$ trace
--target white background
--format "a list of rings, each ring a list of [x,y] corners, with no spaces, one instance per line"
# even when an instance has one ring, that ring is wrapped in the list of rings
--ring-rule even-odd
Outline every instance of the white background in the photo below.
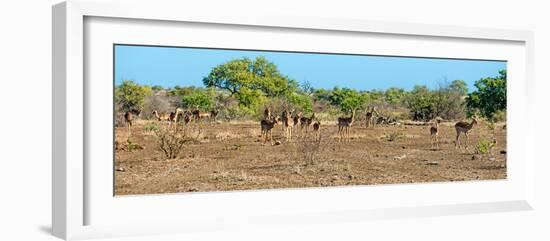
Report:
[[[203,7],[211,9],[212,14],[229,11],[235,14],[245,14],[250,11],[269,12],[302,16],[399,21],[482,27],[526,29],[535,31],[535,74],[539,113],[536,117],[540,129],[538,139],[537,188],[535,210],[530,212],[486,214],[355,223],[345,223],[337,225],[303,225],[292,228],[269,230],[235,230],[170,237],[148,237],[117,239],[122,240],[241,240],[366,240],[393,240],[397,239],[426,240],[549,240],[548,226],[550,222],[550,184],[549,165],[542,150],[546,149],[544,137],[549,134],[544,121],[548,119],[548,98],[544,91],[550,84],[545,78],[548,62],[546,54],[550,54],[550,18],[543,1],[473,1],[469,0],[453,1],[402,0],[398,1],[356,1],[338,0],[325,4],[319,1],[270,1],[263,4],[258,1],[232,1],[189,3],[191,7]],[[3,2],[0,9],[0,75],[2,83],[0,95],[0,141],[0,240],[57,240],[49,234],[51,214],[51,23],[51,5],[59,1],[31,0]]]

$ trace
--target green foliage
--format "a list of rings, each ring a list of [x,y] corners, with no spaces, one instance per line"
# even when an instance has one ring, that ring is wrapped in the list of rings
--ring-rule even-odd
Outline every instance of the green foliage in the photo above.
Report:
[[[193,86],[185,87],[175,86],[175,87],[171,89],[168,93],[169,96],[174,96],[181,97],[192,94],[200,89],[198,88]]]
[[[159,91],[165,89],[161,86],[159,85],[155,85],[150,88],[154,91]]]
[[[394,87],[387,89],[384,94],[384,98],[386,102],[392,105],[397,105],[402,103],[406,96],[406,92],[403,88],[399,88]]]
[[[189,108],[193,108],[197,107],[202,110],[211,110],[213,106],[213,99],[211,95],[211,94],[206,91],[202,90],[204,91],[196,91],[182,97],[182,105],[185,107]]]
[[[308,114],[313,112],[313,102],[309,95],[303,94],[293,93],[287,97],[288,102],[296,109],[302,110],[305,114]]]
[[[144,125],[144,130],[148,132],[154,132],[159,130],[159,126],[156,124],[152,123],[148,123]]]
[[[131,109],[142,109],[143,107],[145,98],[152,95],[152,91],[150,87],[146,86],[142,86],[134,82],[135,81],[125,80],[122,84],[115,88],[115,97],[118,104],[120,104],[123,111],[127,111]]]
[[[455,80],[451,84],[441,83],[437,89],[433,90],[428,89],[426,86],[416,86],[408,93],[404,94],[405,103],[411,114],[412,120],[421,120],[425,121],[430,120],[438,116],[447,119],[459,119],[463,118],[465,107],[463,97],[467,92],[467,86],[465,82],[461,80]]]
[[[495,145],[494,141],[489,140],[485,139],[480,139],[476,145],[475,147],[476,153],[484,155],[493,153],[492,152],[492,148],[493,149]]]
[[[214,87],[229,91],[230,93],[238,99],[240,104],[249,109],[253,109],[265,101],[265,97],[273,97],[288,96],[294,93],[298,90],[298,83],[281,74],[276,65],[270,62],[265,57],[258,57],[253,60],[246,58],[232,60],[223,64],[217,66],[212,69],[208,76],[203,79],[204,85],[208,87]]]
[[[359,108],[364,104],[365,100],[362,95],[360,95],[358,91],[353,89],[345,88],[339,89],[341,88],[335,87],[332,91],[329,97],[329,100],[331,104],[339,107],[341,111],[346,112],[350,110],[355,110]]]
[[[436,101],[435,96],[427,87],[422,85],[423,86],[415,86],[408,96],[406,100],[407,107],[408,107],[411,113],[413,120],[427,120],[435,118],[435,103]]]
[[[467,106],[470,113],[475,112],[479,112],[482,116],[491,120],[495,119],[495,114],[506,110],[506,77],[507,75],[506,70],[499,71],[499,76],[495,77],[483,78],[479,80],[475,83],[477,90],[469,94],[467,98]]]
[[[246,109],[248,109],[252,111],[263,104],[266,100],[266,99],[262,91],[255,89],[251,89],[247,87],[241,87],[239,93],[237,97],[240,106]]]
[[[239,106],[232,106],[228,107],[223,110],[224,112],[225,117],[230,120],[234,120],[247,119],[255,115],[256,112],[253,111],[247,108],[242,108]]]
[[[140,150],[144,148],[138,144],[133,142],[129,137],[126,141],[125,146],[122,148],[129,152],[135,151],[136,150]]]

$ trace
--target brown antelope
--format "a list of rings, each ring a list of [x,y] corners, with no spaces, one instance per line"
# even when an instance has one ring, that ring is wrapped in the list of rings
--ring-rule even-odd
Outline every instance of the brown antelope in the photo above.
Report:
[[[271,110],[269,107],[264,110],[264,115],[263,119],[268,120],[272,119],[271,118]]]
[[[316,120],[313,124],[312,126],[313,128],[314,135],[315,141],[320,141],[321,137],[320,128],[321,125],[320,121]]]
[[[433,127],[432,125],[430,128],[430,133],[431,147],[433,150],[435,145],[435,148],[439,149],[438,137],[439,129],[439,125],[441,121],[441,118],[438,117],[434,119]]]
[[[293,120],[292,120],[290,112],[288,110],[284,110],[286,111],[283,111],[281,117],[282,115],[281,122],[282,120],[283,131],[285,134],[286,140],[289,142],[292,136],[292,126]]]
[[[171,114],[163,112],[159,114],[158,111],[154,110],[152,113],[160,123],[160,121],[165,121],[169,124],[173,121],[175,116],[174,117],[174,112],[170,113]]]
[[[302,130],[305,129],[307,136],[309,128],[313,122],[313,121],[315,118],[315,114],[314,112],[310,118],[305,117],[301,117],[300,120],[300,131],[302,134]]]
[[[185,112],[182,108],[176,107],[175,111],[171,113],[174,113],[174,118],[171,120],[175,123],[177,123],[180,117],[180,116],[184,115],[184,111]]]
[[[355,114],[355,110],[352,110],[351,116],[349,117],[339,117],[338,120],[338,133],[340,138],[339,141],[341,142],[343,138],[344,139],[348,141],[350,140],[350,130],[352,125],[353,125]]]
[[[182,117],[184,124],[188,124],[193,118],[193,114],[192,112],[188,110],[184,110],[181,108],[176,108],[175,113],[175,119],[173,120],[176,124]]]
[[[296,111],[293,111],[292,118],[291,127],[294,131],[295,130],[301,125],[301,120],[300,120],[302,116],[302,112],[296,113]]]
[[[476,123],[477,125],[477,121],[476,117],[473,117],[471,122],[470,123],[463,121],[457,122],[455,125],[455,129],[457,134],[455,144],[455,148],[459,147],[461,143],[459,138],[461,133],[464,133],[466,140],[465,145],[465,149],[469,148],[468,147],[469,135],[468,135],[470,131],[474,126]]]
[[[210,113],[210,120],[215,122],[216,121],[216,117],[217,117],[219,113],[219,109],[213,109],[215,110],[211,110]]]
[[[280,118],[277,116],[278,117],[267,120],[265,119],[260,121],[261,127],[261,136],[263,139],[263,144],[265,144],[269,138],[271,144],[273,145],[272,136],[272,130],[277,123],[279,122]]]
[[[366,118],[366,128],[368,128],[372,122],[374,128],[375,127],[376,127],[377,118],[379,115],[375,107],[372,107],[370,111],[367,111],[365,116]],[[373,116],[377,115],[376,116],[376,117]]]
[[[192,111],[193,116],[195,121],[198,122],[201,120],[208,119],[210,119],[211,115],[211,113],[209,112],[202,112],[198,109],[196,109]]]
[[[133,124],[135,119],[140,116],[141,112],[141,110],[139,109],[132,109],[130,110],[125,112],[124,117],[127,124],[128,130],[128,136],[132,135],[131,134],[131,128]]]

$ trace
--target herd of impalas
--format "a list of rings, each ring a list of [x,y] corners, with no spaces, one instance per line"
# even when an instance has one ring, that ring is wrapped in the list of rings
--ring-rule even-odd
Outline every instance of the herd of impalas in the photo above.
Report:
[[[321,140],[321,124],[314,112],[310,117],[304,116],[301,112],[285,110],[279,115],[274,115],[269,107],[264,110],[262,121],[260,121],[261,135],[263,145],[268,141],[273,145],[272,129],[278,124],[281,123],[284,134],[287,141],[291,141],[294,129],[298,130],[301,136],[305,130],[307,136],[311,128],[315,142]],[[169,113],[154,111],[152,113],[159,122],[165,122],[176,127],[179,120],[186,124],[193,122],[199,123],[202,121],[207,120],[211,121],[215,120],[219,112],[218,108],[209,112],[203,112],[196,108],[193,110],[185,110],[181,108],[176,108],[174,112]],[[351,139],[351,128],[355,120],[355,110],[350,110],[351,116],[346,116],[338,117],[337,122],[339,142],[349,142]],[[460,138],[461,134],[465,135],[466,140],[463,146],[467,149],[468,145],[469,134],[474,126],[477,124],[477,117],[473,116],[471,122],[459,121],[454,125],[456,132],[455,149],[462,145]],[[374,106],[365,112],[365,127],[368,128],[371,124],[374,128],[381,120],[386,123],[390,123],[387,119],[380,116]],[[441,118],[435,117],[429,129],[430,134],[431,148],[439,149],[439,138]],[[140,116],[141,110],[137,109],[133,109],[124,113],[124,118],[127,124],[128,131],[128,135],[131,135],[131,129],[135,119]],[[397,123],[394,119],[392,123]]]

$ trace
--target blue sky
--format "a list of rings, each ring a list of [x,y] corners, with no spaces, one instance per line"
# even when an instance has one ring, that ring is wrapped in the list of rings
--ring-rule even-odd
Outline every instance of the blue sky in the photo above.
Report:
[[[432,88],[445,81],[450,82],[457,79],[466,81],[470,91],[474,90],[474,82],[480,78],[497,76],[499,70],[506,69],[506,61],[461,60],[426,58],[391,57],[379,56],[297,53],[260,51],[208,49],[169,47],[115,45],[115,84],[119,84],[124,80],[132,80],[138,83],[150,85],[160,85],[164,87],[183,86],[203,86],[202,79],[209,74],[211,68],[236,58],[263,56],[278,66],[281,73],[299,82],[308,81],[316,88],[324,88],[331,89],[335,86],[352,88],[360,90],[385,89],[392,87],[400,87],[409,90],[416,85],[425,85]]]

